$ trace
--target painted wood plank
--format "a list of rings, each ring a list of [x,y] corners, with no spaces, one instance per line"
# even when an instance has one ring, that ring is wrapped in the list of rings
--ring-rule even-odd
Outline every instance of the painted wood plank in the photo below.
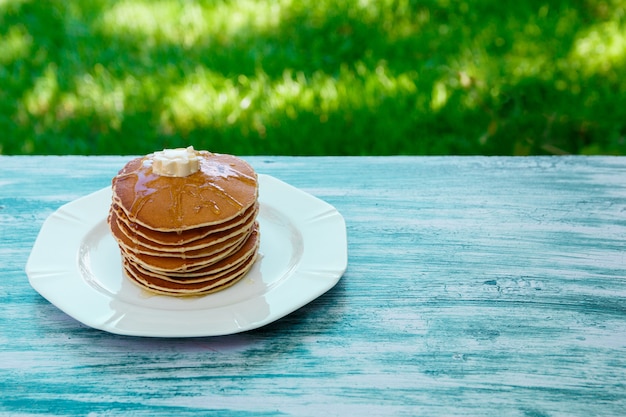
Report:
[[[117,336],[84,327],[49,304],[29,287],[23,267],[43,220],[60,205],[105,186],[128,158],[122,157],[0,157],[0,358],[0,413],[8,415],[58,414],[67,415],[190,415],[215,413],[233,415],[357,415],[503,415],[520,416],[623,415],[626,405],[626,158],[588,157],[491,158],[487,157],[346,157],[247,157],[259,172],[273,175],[333,204],[345,217],[348,230],[349,268],[336,288],[284,319],[259,330],[220,338],[150,339]]]

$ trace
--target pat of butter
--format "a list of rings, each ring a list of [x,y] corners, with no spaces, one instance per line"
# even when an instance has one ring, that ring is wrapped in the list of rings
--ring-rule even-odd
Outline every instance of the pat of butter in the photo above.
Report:
[[[155,152],[152,159],[152,169],[155,174],[163,176],[174,177],[185,177],[199,171],[199,161],[198,154],[194,149],[192,145],[186,148],[164,149],[163,151]]]

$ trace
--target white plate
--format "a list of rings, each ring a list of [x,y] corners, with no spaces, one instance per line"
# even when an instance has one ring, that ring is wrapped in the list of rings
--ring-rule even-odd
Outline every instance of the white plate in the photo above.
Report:
[[[158,337],[184,337],[225,335],[258,328],[287,315],[318,297],[333,287],[342,276],[347,266],[347,239],[344,219],[336,209],[327,203],[271,176],[259,175],[259,219],[261,234],[260,256],[253,268],[240,282],[222,291],[200,297],[181,298],[149,294],[131,282],[123,274],[118,246],[110,234],[106,220],[111,200],[111,189],[106,188],[62,206],[44,222],[26,265],[26,270],[31,286],[53,304],[70,316],[88,326],[117,334]]]

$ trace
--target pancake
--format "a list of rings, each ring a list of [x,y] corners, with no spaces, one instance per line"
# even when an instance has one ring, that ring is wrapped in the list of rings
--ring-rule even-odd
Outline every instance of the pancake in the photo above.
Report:
[[[230,287],[236,283],[246,275],[247,271],[240,272],[239,275],[231,277],[230,279],[225,279],[211,285],[207,285],[208,289],[193,290],[162,288],[144,281],[139,277],[136,276],[132,270],[125,267],[124,271],[130,280],[143,289],[155,294],[181,297],[186,296],[202,296],[218,292]]]
[[[194,272],[208,267],[233,254],[245,244],[245,240],[239,240],[233,244],[216,252],[200,258],[168,257],[129,252],[121,248],[123,256],[132,258],[134,262],[143,266],[147,269],[167,273],[183,273]]]
[[[132,230],[122,221],[118,217],[116,212],[110,213],[111,230],[120,245],[133,252],[157,256],[179,256],[190,258],[204,257],[216,252],[222,247],[230,242],[234,243],[242,239],[244,234],[250,231],[254,222],[254,217],[250,216],[250,221],[236,228],[219,232],[209,235],[202,239],[191,242],[185,245],[171,246],[163,245],[140,236],[134,235]]]
[[[260,235],[257,217],[259,211],[257,174],[248,163],[234,156],[194,150],[190,147],[185,149],[167,150],[130,160],[112,180],[112,199],[107,220],[111,232],[119,247],[125,276],[140,287],[158,294],[177,296],[205,295],[227,288],[242,278],[254,264],[257,257]]]
[[[183,284],[191,284],[204,282],[229,275],[238,269],[254,255],[258,246],[258,234],[254,232],[242,247],[234,253],[208,268],[203,269],[202,271],[195,274],[177,274],[165,273],[146,269],[128,258],[125,259],[136,271],[156,282],[160,280]]]
[[[160,294],[184,296],[209,294],[229,287],[245,276],[254,264],[258,253],[258,239],[255,238],[255,248],[247,258],[226,274],[220,274],[216,277],[208,276],[206,280],[193,280],[189,282],[184,282],[164,279],[145,274],[129,261],[125,260],[123,264],[127,276],[136,284],[146,290]]]
[[[259,208],[258,203],[245,210],[246,211],[232,219],[218,225],[209,226],[170,232],[156,231],[140,225],[131,221],[116,203],[112,206],[116,214],[117,219],[124,222],[129,234],[133,236],[140,242],[145,241],[153,242],[163,247],[168,246],[179,247],[188,245],[195,241],[194,245],[201,244],[200,240],[207,238],[212,239],[213,234],[240,227],[243,223],[247,224],[254,221],[258,213]]]
[[[199,171],[184,177],[173,177],[160,175],[153,172],[151,161],[152,154],[131,160],[112,180],[113,200],[124,212],[131,221],[153,230],[171,232],[177,232],[200,227],[221,224],[235,218],[256,203],[258,196],[258,182],[256,173],[248,163],[232,155],[218,154],[203,151],[198,153],[200,160]]]
[[[258,244],[258,229],[255,229],[253,234],[235,251],[218,261],[204,267],[191,271],[178,272],[174,271],[162,271],[152,268],[147,268],[140,263],[126,257],[138,270],[148,275],[167,280],[186,282],[204,280],[208,277],[227,272],[241,263],[256,251]]]

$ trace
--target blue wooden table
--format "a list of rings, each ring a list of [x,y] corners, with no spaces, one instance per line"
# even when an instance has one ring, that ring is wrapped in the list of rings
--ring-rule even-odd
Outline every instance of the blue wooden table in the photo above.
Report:
[[[106,186],[128,158],[122,157],[0,157],[0,415],[316,415],[626,416],[626,158],[610,157],[410,157],[350,158],[247,157],[259,173],[269,174],[330,203],[342,213],[347,224],[349,263],[346,273],[333,289],[290,315],[257,330],[219,337],[179,338],[145,338],[112,334],[85,326],[60,311],[30,287],[24,268],[43,221],[62,205]]]

